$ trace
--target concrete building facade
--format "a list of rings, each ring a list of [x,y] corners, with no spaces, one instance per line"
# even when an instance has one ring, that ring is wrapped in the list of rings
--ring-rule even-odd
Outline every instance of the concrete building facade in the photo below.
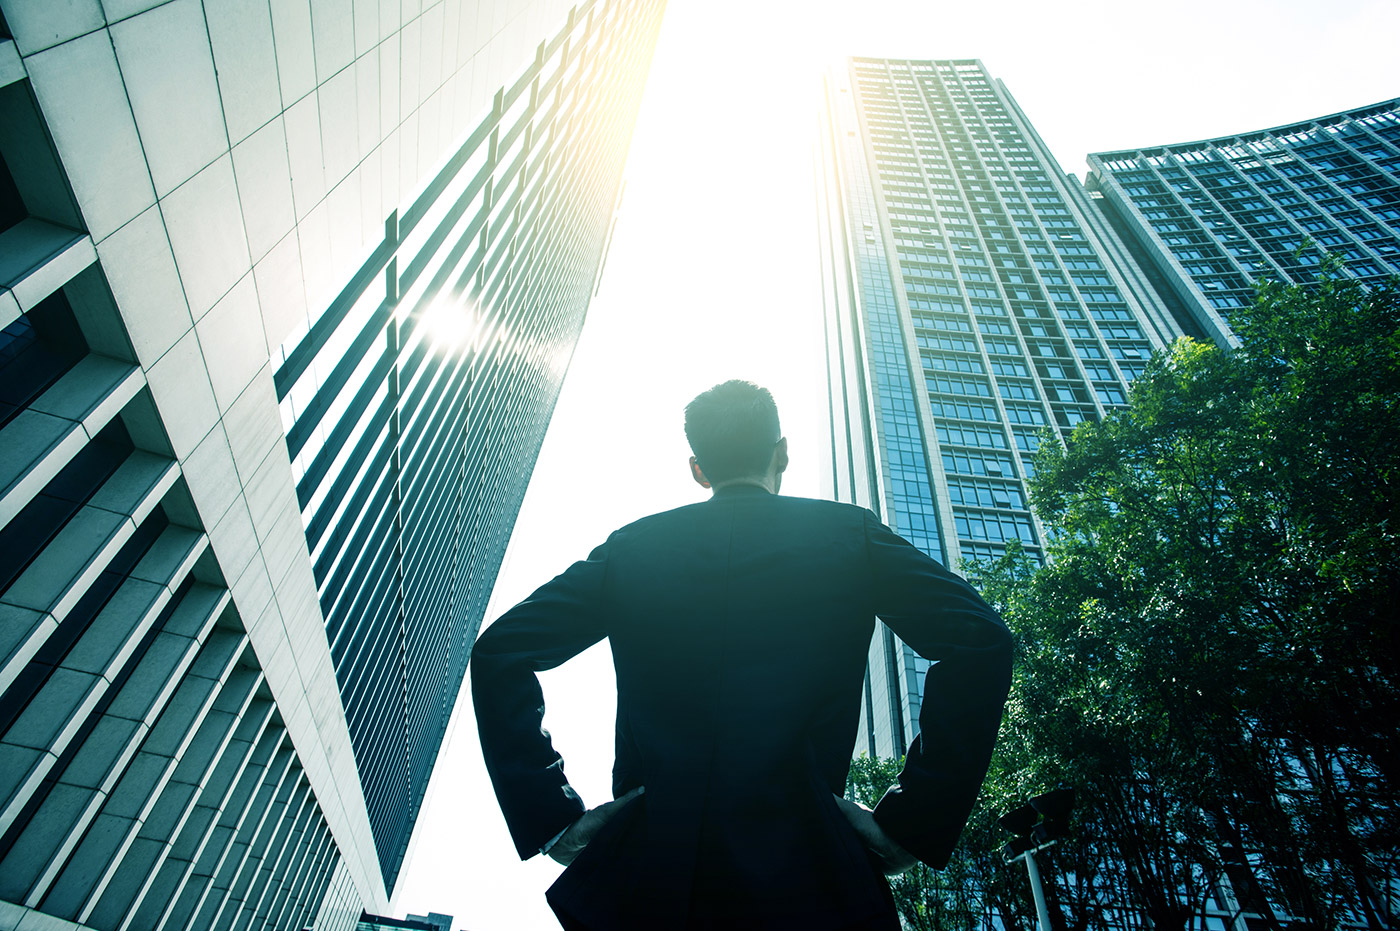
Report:
[[[471,644],[602,261],[629,137],[664,4],[656,0],[448,0],[408,4],[333,0],[84,0],[63,4],[2,0],[0,27],[0,745],[0,928],[353,928],[363,910],[386,912]]]

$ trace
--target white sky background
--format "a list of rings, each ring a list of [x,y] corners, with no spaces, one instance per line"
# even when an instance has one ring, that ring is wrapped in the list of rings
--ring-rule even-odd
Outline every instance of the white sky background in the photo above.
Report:
[[[681,408],[691,397],[718,381],[740,376],[768,386],[777,399],[794,459],[783,492],[816,496],[826,434],[812,165],[819,69],[841,55],[920,58],[978,58],[1007,85],[1063,167],[1082,176],[1088,152],[1184,141],[1275,126],[1400,95],[1400,4],[1390,0],[1087,2],[778,2],[771,0],[670,0],[629,159],[626,192],[603,280],[570,369],[487,615],[490,620],[630,520],[704,497],[687,475]],[[481,762],[469,692],[465,686],[429,789],[392,914],[443,912],[465,931],[558,929],[542,897],[561,869],[544,857],[518,862]],[[602,645],[543,677],[548,709],[546,720],[573,784],[591,806],[610,799],[614,697],[610,655]]]

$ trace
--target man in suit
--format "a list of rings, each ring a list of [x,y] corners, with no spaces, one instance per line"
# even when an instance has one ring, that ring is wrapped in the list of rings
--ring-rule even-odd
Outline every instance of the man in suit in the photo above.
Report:
[[[777,495],[789,457],[771,394],[747,382],[729,381],[698,396],[685,410],[692,476],[712,498],[631,523],[489,627],[473,648],[472,689],[485,761],[520,857],[546,852],[569,866],[547,895],[565,929],[825,929],[898,931],[899,926],[885,877],[919,861],[944,866],[974,804],[987,767],[1009,685],[1012,642],[1001,620],[970,586],[856,506]],[[858,724],[866,659],[877,615],[920,655],[937,662],[927,672],[919,723],[900,778],[872,812],[841,799]],[[587,812],[541,724],[544,703],[535,672],[555,667],[605,637],[612,648],[618,687],[613,801]]]

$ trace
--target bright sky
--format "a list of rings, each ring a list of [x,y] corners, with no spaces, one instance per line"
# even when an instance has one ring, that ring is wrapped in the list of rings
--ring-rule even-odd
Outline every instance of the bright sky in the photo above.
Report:
[[[680,411],[691,397],[718,381],[742,376],[771,388],[778,402],[794,459],[783,492],[815,496],[826,432],[812,168],[820,67],[842,55],[917,58],[978,58],[1007,85],[1064,168],[1081,175],[1088,152],[1184,141],[1274,126],[1400,95],[1394,43],[1400,32],[1400,4],[1390,0],[1272,1],[1182,0],[1170,5],[1089,0],[1059,3],[965,0],[961,3],[809,0],[670,0],[632,147],[623,205],[599,295],[593,302],[500,576],[488,621],[587,552],[616,527],[645,514],[698,500],[704,494],[688,480]],[[544,857],[518,862],[482,765],[468,689],[464,688],[429,790],[392,915],[451,913],[462,931],[531,931],[558,928],[542,897],[561,869]],[[610,657],[602,646],[545,675],[547,721],[572,783],[591,806],[609,799],[615,701]]]

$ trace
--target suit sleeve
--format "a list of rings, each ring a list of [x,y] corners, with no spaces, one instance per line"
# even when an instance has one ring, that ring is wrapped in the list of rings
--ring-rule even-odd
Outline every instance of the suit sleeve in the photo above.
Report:
[[[607,634],[600,613],[600,598],[607,562],[606,543],[500,617],[476,640],[470,661],[472,695],[485,764],[520,858],[531,858],[585,811],[585,806],[564,775],[563,762],[542,725],[544,702],[536,672],[556,667],[602,639]]]
[[[926,673],[919,717],[920,735],[910,743],[902,773],[874,810],[881,828],[907,851],[937,869],[945,865],[974,806],[990,760],[1010,683],[1012,640],[1000,617],[968,584],[867,513],[866,540],[873,576],[876,614],[921,657],[938,661]]]

